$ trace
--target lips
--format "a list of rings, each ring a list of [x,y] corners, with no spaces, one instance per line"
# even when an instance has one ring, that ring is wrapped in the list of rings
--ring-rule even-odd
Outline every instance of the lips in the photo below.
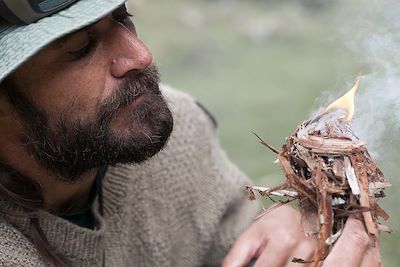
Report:
[[[141,92],[141,93],[138,94],[133,100],[129,106],[128,104],[128,107],[133,108],[134,108],[140,104],[144,98],[145,96],[145,94]]]
[[[117,116],[122,116],[130,112],[139,106],[140,104],[144,99],[146,94],[144,92],[140,92],[140,93],[133,97],[130,101],[123,105],[118,109]]]

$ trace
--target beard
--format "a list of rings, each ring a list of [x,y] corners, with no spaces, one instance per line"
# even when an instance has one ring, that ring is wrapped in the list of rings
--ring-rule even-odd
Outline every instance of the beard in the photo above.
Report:
[[[167,104],[161,94],[159,87],[159,76],[156,67],[152,65],[139,73],[126,77],[123,83],[115,90],[113,95],[97,105],[95,119],[90,120],[79,118],[71,119],[72,110],[54,118],[32,103],[15,86],[6,86],[6,92],[11,103],[16,109],[22,119],[25,134],[21,141],[28,151],[38,164],[65,181],[74,182],[86,172],[99,167],[109,165],[114,166],[120,163],[124,164],[128,163],[135,164],[142,162],[158,153],[166,144],[173,128],[173,118]],[[139,97],[141,98],[138,104],[130,108]],[[127,112],[120,114],[120,110],[128,110]],[[118,127],[113,127],[118,120]],[[55,122],[50,125],[50,120]]]

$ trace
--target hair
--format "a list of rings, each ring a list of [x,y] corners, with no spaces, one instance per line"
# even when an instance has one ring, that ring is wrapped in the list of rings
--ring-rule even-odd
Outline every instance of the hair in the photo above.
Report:
[[[33,243],[42,257],[48,260],[49,263],[57,267],[66,267],[67,265],[61,257],[54,252],[40,226],[39,221],[39,211],[44,208],[44,197],[40,186],[38,183],[18,172],[0,160],[0,198],[11,205],[11,207],[18,207],[9,209],[0,205],[0,212],[11,217],[23,217],[29,219],[29,228],[28,237]],[[8,98],[7,94],[11,89],[7,80],[5,80],[0,83],[0,97]]]

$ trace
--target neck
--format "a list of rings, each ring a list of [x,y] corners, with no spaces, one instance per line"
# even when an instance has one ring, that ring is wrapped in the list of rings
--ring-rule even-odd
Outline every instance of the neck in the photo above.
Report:
[[[97,169],[93,169],[88,171],[76,179],[76,182],[71,182],[65,181],[41,167],[28,155],[24,153],[17,155],[19,156],[10,157],[2,161],[8,166],[17,172],[32,180],[39,185],[44,202],[43,209],[57,213],[73,212],[78,211],[84,207],[89,198],[90,192],[96,177]],[[15,155],[15,149],[12,154]]]
[[[90,194],[96,175],[97,169],[89,171],[80,177],[77,182],[71,183],[65,182],[58,179],[54,177],[46,177],[47,182],[45,186],[42,187],[45,203],[45,209],[57,213],[70,213],[75,212],[81,210],[85,206],[89,199]]]

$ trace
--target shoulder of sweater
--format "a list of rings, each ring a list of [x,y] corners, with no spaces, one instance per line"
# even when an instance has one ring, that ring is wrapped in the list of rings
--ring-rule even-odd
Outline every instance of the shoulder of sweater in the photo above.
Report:
[[[160,89],[164,97],[169,100],[181,100],[185,99],[186,100],[193,101],[193,97],[188,94],[184,92],[171,87],[171,86],[164,84],[160,84]]]
[[[217,122],[215,118],[209,110],[200,102],[190,95],[182,91],[177,90],[165,84],[161,84],[160,87],[162,93],[172,111],[176,113],[174,114],[177,116],[190,112],[192,116],[195,115],[200,119],[206,119],[207,124],[211,125],[214,129],[217,128]]]
[[[44,266],[41,257],[32,242],[26,237],[18,230],[6,221],[0,218],[0,266]]]

